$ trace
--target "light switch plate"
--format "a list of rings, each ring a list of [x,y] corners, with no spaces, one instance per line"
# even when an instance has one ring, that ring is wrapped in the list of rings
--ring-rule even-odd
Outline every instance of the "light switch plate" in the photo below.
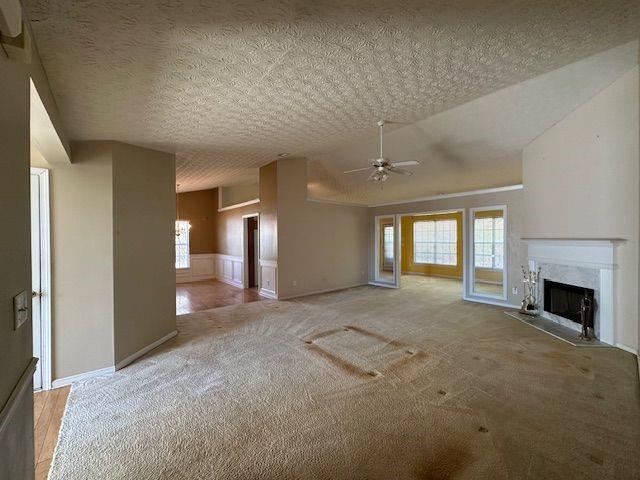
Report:
[[[14,330],[18,330],[29,318],[30,302],[30,297],[25,290],[21,292],[13,298],[14,312]]]

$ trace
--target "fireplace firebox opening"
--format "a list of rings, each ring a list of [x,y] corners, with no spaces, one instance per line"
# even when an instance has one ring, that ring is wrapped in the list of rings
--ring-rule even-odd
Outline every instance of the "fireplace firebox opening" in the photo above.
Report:
[[[585,297],[589,300],[591,305],[595,306],[594,291],[593,289],[570,285],[544,279],[544,310],[552,314],[557,315],[570,320],[581,325],[582,323],[581,315],[582,301]],[[587,321],[587,326],[593,329],[595,307],[591,312]]]

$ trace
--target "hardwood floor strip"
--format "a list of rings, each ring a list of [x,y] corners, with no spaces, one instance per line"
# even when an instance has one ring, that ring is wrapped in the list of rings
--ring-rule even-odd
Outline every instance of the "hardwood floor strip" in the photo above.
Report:
[[[34,425],[38,425],[37,424],[44,408],[45,403],[49,393],[49,391],[42,391],[34,393]]]
[[[43,409],[35,426],[35,456],[34,456],[36,463],[40,462],[46,436],[52,419],[56,401],[59,394],[59,390],[49,390],[51,391],[39,393],[45,397]]]
[[[34,457],[35,461],[35,470],[34,474],[36,480],[46,480],[57,443],[60,428],[70,390],[70,386],[53,390],[38,392],[34,394],[34,412],[36,420],[35,423],[35,453]]]
[[[40,460],[46,459],[47,460],[51,460],[56,446],[66,403],[68,396],[70,387],[59,388],[60,391],[57,397],[49,427],[47,431]]]
[[[34,480],[47,480],[48,474],[51,464],[51,459],[50,459],[37,463],[35,470]]]

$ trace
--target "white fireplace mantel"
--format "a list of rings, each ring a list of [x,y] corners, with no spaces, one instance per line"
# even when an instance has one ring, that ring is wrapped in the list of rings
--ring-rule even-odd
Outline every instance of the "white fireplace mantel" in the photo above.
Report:
[[[546,238],[522,238],[528,247],[529,268],[536,269],[542,264],[550,264],[580,267],[598,270],[600,283],[599,318],[599,340],[615,346],[615,308],[614,271],[616,267],[616,246],[626,240],[617,238],[608,239]]]

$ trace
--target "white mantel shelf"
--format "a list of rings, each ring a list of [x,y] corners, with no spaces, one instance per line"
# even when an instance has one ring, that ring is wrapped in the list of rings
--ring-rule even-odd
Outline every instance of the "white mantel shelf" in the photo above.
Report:
[[[593,245],[591,246],[616,244],[625,242],[628,240],[621,238],[549,238],[529,237],[525,237],[520,239],[525,243],[532,244],[536,243],[539,244],[561,245],[566,244]]]

